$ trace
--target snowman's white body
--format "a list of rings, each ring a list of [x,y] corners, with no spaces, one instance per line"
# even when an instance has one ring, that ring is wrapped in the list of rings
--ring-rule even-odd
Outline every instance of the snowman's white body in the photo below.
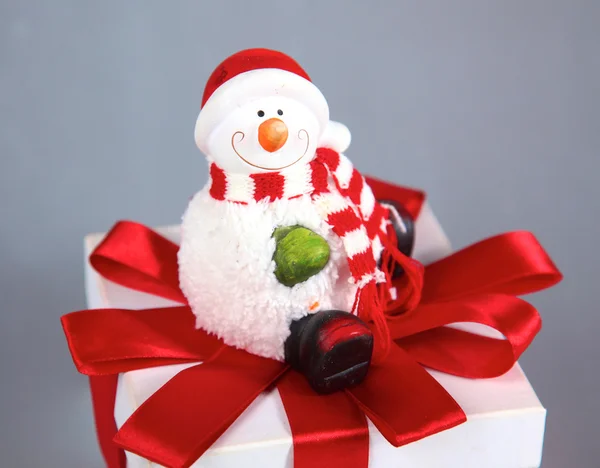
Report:
[[[312,201],[305,187],[310,178],[307,168],[320,144],[342,153],[350,143],[350,131],[343,125],[329,120],[329,109],[324,96],[292,59],[277,52],[256,49],[235,54],[217,67],[209,79],[205,93],[209,93],[196,122],[195,141],[208,159],[231,177],[225,201],[211,197],[209,185],[195,195],[183,217],[181,246],[179,252],[180,285],[197,319],[197,326],[220,337],[228,344],[258,355],[284,360],[284,344],[293,320],[321,310],[338,309],[351,312],[358,286],[351,283],[347,257],[341,240],[326,222],[327,206]],[[277,244],[272,236],[275,228],[300,225],[322,236],[330,246],[330,260],[319,273],[292,287],[279,283],[274,272],[276,267],[273,257]],[[295,193],[274,201],[243,197],[244,204],[238,203],[240,193],[248,195],[248,175],[267,174],[280,171],[299,175],[288,188]],[[330,187],[331,197],[326,203],[345,205],[335,187]],[[241,67],[249,70],[240,73]]]
[[[284,358],[284,343],[289,334],[291,321],[321,310],[335,309],[350,311],[355,298],[357,287],[349,281],[350,275],[346,256],[340,239],[323,220],[324,216],[307,195],[291,199],[283,199],[270,202],[265,200],[246,204],[216,200],[211,197],[207,186],[193,197],[182,220],[182,242],[179,254],[179,262],[181,287],[197,317],[197,326],[222,338],[228,344],[259,355],[280,360]],[[275,227],[301,225],[321,235],[330,245],[330,259],[324,269],[306,281],[291,287],[280,284],[274,274],[276,265],[272,259],[277,245],[272,236]]]

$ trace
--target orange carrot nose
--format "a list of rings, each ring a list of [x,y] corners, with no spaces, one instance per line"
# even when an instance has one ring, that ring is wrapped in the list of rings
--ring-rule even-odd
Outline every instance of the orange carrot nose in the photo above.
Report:
[[[275,152],[283,146],[287,140],[288,134],[288,128],[282,120],[275,118],[271,118],[262,123],[259,127],[258,132],[258,139],[261,146],[268,152]]]

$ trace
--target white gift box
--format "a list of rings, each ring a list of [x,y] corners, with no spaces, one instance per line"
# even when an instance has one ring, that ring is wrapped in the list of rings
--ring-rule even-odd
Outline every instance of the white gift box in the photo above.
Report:
[[[455,399],[467,415],[467,423],[402,447],[395,448],[386,441],[373,424],[369,422],[370,440],[369,466],[379,468],[401,467],[406,468],[531,468],[540,467],[546,412],[518,364],[499,378],[478,380],[466,379],[430,370],[431,374]],[[192,467],[199,468],[236,468],[244,466],[254,466],[264,468],[293,467],[293,449],[291,432],[277,389],[258,397],[238,419]],[[132,371],[120,375],[115,408],[115,418],[119,428],[141,404],[178,372],[194,364],[182,364]],[[141,309],[178,305],[167,300],[121,287],[99,276],[86,260],[86,294],[89,308],[118,308]],[[450,244],[429,206],[425,205],[417,221],[414,257],[426,264],[448,255],[451,251]],[[159,466],[131,453],[127,453],[128,468],[155,467]],[[85,239],[86,259],[102,239],[104,234],[90,234]],[[160,233],[178,244],[179,226],[156,229]],[[482,333],[480,326],[476,331]]]

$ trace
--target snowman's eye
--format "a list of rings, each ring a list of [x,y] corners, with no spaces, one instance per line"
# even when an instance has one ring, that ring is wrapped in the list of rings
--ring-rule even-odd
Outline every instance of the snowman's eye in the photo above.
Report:
[[[278,115],[281,116],[283,115],[283,112],[280,108],[277,112]]]
[[[264,111],[260,110],[257,113],[257,114],[259,117],[263,117],[265,115]]]

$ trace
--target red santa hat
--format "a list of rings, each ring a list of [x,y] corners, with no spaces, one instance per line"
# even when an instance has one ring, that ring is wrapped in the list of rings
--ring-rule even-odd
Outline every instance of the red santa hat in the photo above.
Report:
[[[280,52],[267,49],[249,49],[238,52],[224,60],[214,71],[209,78],[204,91],[201,111],[196,125],[195,138],[199,147],[204,151],[207,139],[213,129],[223,121],[229,113],[242,105],[255,99],[273,96],[285,96],[299,101],[312,110],[320,124],[321,132],[325,132],[329,122],[329,110],[327,102],[320,90],[312,83],[309,76],[295,60]]]

